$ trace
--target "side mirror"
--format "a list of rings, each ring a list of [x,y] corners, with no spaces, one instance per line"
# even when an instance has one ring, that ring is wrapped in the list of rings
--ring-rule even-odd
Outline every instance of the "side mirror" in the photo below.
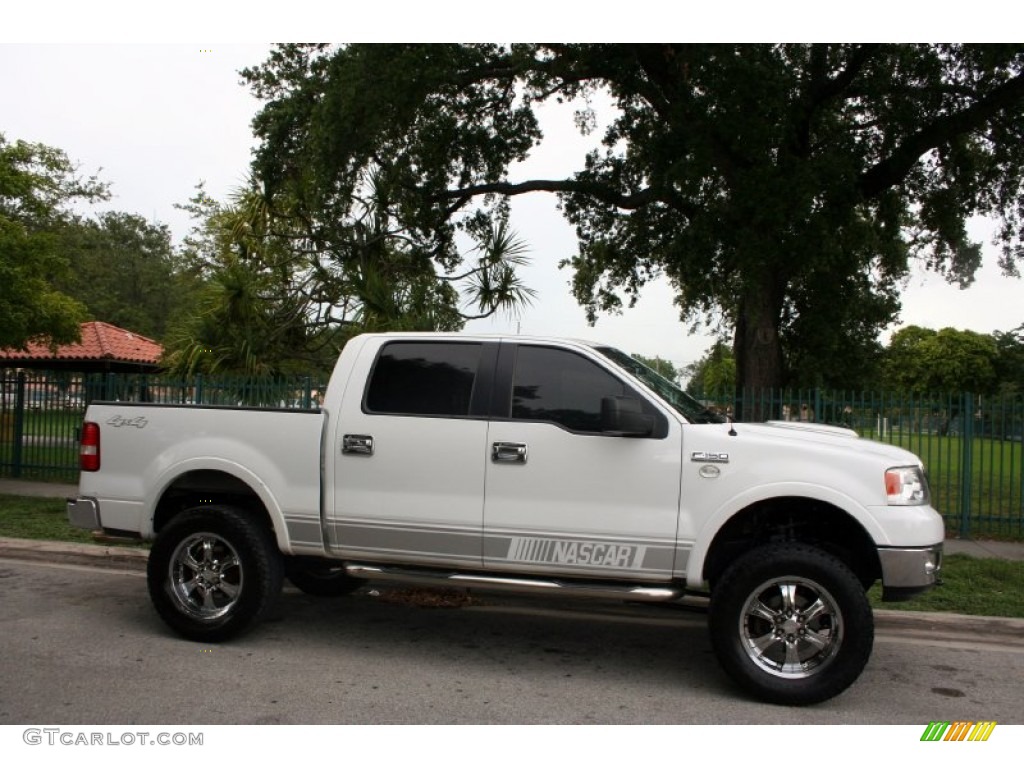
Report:
[[[653,433],[654,425],[654,417],[643,413],[641,401],[635,398],[626,396],[601,398],[601,429],[604,434],[625,437],[647,437]]]

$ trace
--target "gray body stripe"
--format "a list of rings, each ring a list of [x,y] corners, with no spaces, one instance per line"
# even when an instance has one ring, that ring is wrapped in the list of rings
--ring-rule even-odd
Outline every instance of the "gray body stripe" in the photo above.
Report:
[[[691,547],[664,540],[648,539],[623,539],[607,536],[587,536],[557,532],[504,532],[484,536],[476,528],[462,528],[347,519],[335,522],[332,527],[333,537],[330,549],[333,556],[400,562],[404,560],[496,570],[529,571],[544,575],[562,573],[596,574],[614,578],[667,580],[684,573]]]
[[[300,518],[285,518],[289,540],[292,544],[307,547],[312,545],[323,549],[323,541],[321,537],[321,525],[319,519]]]
[[[479,566],[481,559],[479,530],[451,529],[389,525],[356,524],[344,522],[334,525],[335,539],[331,547],[345,552],[362,553],[371,552],[405,554],[414,554],[436,560],[441,559],[473,560]]]

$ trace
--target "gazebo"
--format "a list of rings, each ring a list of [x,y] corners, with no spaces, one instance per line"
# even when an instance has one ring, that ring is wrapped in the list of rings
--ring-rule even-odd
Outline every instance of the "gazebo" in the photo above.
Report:
[[[158,342],[136,333],[104,322],[93,321],[81,324],[81,342],[51,348],[47,343],[35,342],[30,343],[27,350],[0,349],[0,368],[41,369],[53,371],[71,371],[85,373],[103,372],[108,373],[150,373],[158,370],[163,348]]]
[[[93,399],[120,399],[127,395],[148,399],[148,374],[158,372],[163,349],[157,341],[105,322],[94,321],[81,324],[81,342],[52,347],[44,342],[33,342],[24,350],[0,348],[0,475],[22,476],[22,472],[60,470],[70,472],[76,461],[77,430],[86,405]]]

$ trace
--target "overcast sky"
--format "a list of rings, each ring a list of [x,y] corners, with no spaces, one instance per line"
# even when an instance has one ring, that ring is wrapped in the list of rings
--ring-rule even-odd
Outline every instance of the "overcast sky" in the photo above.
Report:
[[[169,225],[177,243],[188,229],[189,219],[173,206],[185,202],[201,180],[218,200],[245,181],[252,142],[249,122],[260,105],[239,82],[238,70],[262,62],[270,46],[246,44],[138,44],[0,43],[0,130],[7,138],[41,142],[64,149],[86,175],[96,173],[111,184],[114,197],[106,207],[132,212]],[[586,324],[584,313],[568,293],[569,271],[556,269],[559,261],[575,254],[575,235],[556,210],[553,195],[537,194],[520,197],[513,202],[513,226],[530,245],[533,264],[524,274],[525,282],[540,293],[536,304],[524,312],[517,323],[521,333],[570,336],[603,340],[632,353],[666,357],[681,366],[698,359],[712,342],[707,333],[689,334],[672,303],[672,292],[666,284],[653,284],[646,289],[638,306],[618,317],[602,317],[593,329]],[[1011,329],[1024,322],[1024,282],[1002,276],[996,264],[997,249],[986,243],[984,265],[973,288],[963,292],[916,267],[906,285],[901,323],[937,328],[952,326],[986,333]],[[547,139],[526,167],[514,170],[514,180],[534,176],[558,178],[577,168],[590,140],[580,138],[571,127],[571,110],[553,108],[545,118]],[[506,319],[474,322],[469,328],[489,332],[516,331],[517,321]],[[987,240],[985,222],[977,222],[972,230]]]

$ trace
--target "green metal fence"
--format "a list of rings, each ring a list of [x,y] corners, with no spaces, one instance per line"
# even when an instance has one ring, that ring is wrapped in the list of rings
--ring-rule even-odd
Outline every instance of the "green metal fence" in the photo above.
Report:
[[[928,469],[935,507],[943,514],[950,534],[966,537],[1024,538],[1024,399],[962,395],[920,396],[817,390],[747,392],[742,398],[710,396],[701,399],[722,411],[758,415],[761,420],[793,420],[847,426],[863,437],[905,447],[920,456]],[[193,377],[188,380],[140,374],[81,374],[5,371],[0,371],[0,476],[73,482],[77,477],[77,440],[86,405],[93,400],[240,405],[291,408],[316,407],[325,385],[309,376],[276,381],[230,377]]]
[[[187,379],[146,374],[74,373],[1,369],[0,374],[0,476],[28,479],[75,481],[77,477],[79,432],[87,404],[95,400],[298,408],[318,407],[323,386],[309,375],[272,380],[237,377],[214,377],[198,375]]]
[[[1024,538],[1024,400],[1020,397],[983,397],[967,393],[927,396],[815,390],[745,392],[743,398],[707,396],[703,401],[723,411],[758,414],[761,420],[788,420],[813,422],[849,427],[862,437],[904,447],[921,457],[927,468],[935,507],[943,514],[949,534],[965,537]]]

